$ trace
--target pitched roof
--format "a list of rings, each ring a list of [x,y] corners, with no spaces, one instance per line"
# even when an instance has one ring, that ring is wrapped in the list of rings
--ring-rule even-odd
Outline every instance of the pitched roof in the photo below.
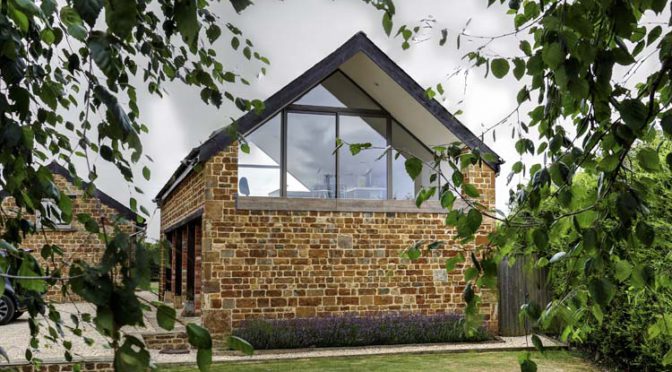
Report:
[[[494,162],[485,162],[497,172],[502,161],[500,157],[436,100],[428,98],[424,89],[399,66],[367,37],[365,33],[359,32],[333,52],[267,99],[264,103],[264,111],[260,113],[251,110],[236,121],[237,127],[239,133],[246,133],[273,116],[314,86],[318,84],[351,58],[360,52],[365,55],[394,80],[425,109],[450,131],[463,143],[470,148],[478,148],[483,152],[495,155],[498,161]],[[229,131],[222,129],[210,137],[202,144],[192,149],[157,195],[155,201],[160,203],[186,176],[196,163],[204,162],[230,145],[236,139]]]
[[[143,218],[126,206],[99,189],[95,187],[93,196],[99,200],[103,204],[113,209],[119,213],[119,215],[139,225],[144,225],[144,220]],[[47,169],[53,174],[57,174],[63,176],[69,183],[74,183],[74,179],[69,171],[55,161],[53,161],[47,165]],[[10,194],[4,190],[0,190],[0,200]],[[87,187],[89,183],[83,182],[83,186]],[[137,222],[139,221],[143,221],[142,223]]]

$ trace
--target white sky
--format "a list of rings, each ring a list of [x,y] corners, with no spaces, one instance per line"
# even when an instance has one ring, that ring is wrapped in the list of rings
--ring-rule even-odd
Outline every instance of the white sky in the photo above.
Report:
[[[512,111],[516,105],[516,95],[522,84],[510,76],[501,80],[492,77],[484,78],[484,68],[471,70],[466,78],[466,92],[464,74],[450,80],[445,79],[458,68],[466,66],[462,56],[482,43],[462,38],[460,51],[456,49],[456,33],[471,19],[467,32],[473,35],[495,35],[513,31],[512,17],[506,14],[506,5],[487,8],[486,0],[395,0],[397,11],[393,35],[400,24],[416,25],[421,19],[431,16],[437,21],[430,40],[415,44],[408,50],[402,50],[400,38],[387,38],[381,24],[381,13],[360,0],[258,0],[240,15],[235,14],[227,1],[216,4],[215,13],[222,18],[222,37],[217,46],[220,59],[228,69],[245,75],[252,84],[248,87],[239,84],[226,86],[235,94],[264,100],[330,53],[357,32],[362,31],[408,73],[425,88],[441,82],[447,91],[445,105],[454,112],[460,109],[464,112],[458,118],[477,135]],[[152,171],[151,182],[145,181],[137,170],[137,181],[146,193],[136,197],[152,212],[155,207],[151,201],[190,149],[205,141],[211,133],[243,114],[232,105],[226,104],[219,109],[202,104],[198,90],[175,84],[167,85],[168,94],[162,99],[139,90],[138,97],[142,120],[150,129],[150,133],[142,136],[145,152],[155,160],[149,164]],[[505,211],[508,192],[506,181],[511,165],[518,160],[511,137],[511,128],[507,126],[497,131],[497,142],[488,134],[484,141],[506,161],[497,180],[497,207]],[[251,63],[229,47],[230,35],[224,26],[228,21],[237,26],[253,41],[256,49],[271,60],[266,76],[255,78],[259,64]],[[115,170],[99,162],[98,187],[127,205],[132,190]],[[484,50],[486,55],[503,55],[509,57],[520,55],[517,37],[508,37],[491,44]],[[149,237],[158,239],[159,217],[158,212],[150,219]],[[448,42],[442,48],[438,44],[441,28],[449,28]]]

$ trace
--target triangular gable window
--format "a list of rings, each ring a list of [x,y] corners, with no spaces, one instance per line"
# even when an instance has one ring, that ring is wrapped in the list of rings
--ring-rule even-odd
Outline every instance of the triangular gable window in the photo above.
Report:
[[[323,199],[367,199],[371,200],[398,199],[414,199],[421,187],[430,185],[430,170],[425,167],[421,176],[414,181],[407,175],[404,164],[407,153],[428,162],[433,160],[432,152],[396,121],[343,73],[338,70],[257,129],[245,135],[250,153],[239,152],[238,165],[239,195]],[[372,148],[352,155],[348,143],[370,143]],[[336,152],[337,138],[345,144]],[[402,152],[400,156],[395,156],[396,151]]]
[[[300,105],[343,108],[378,110],[383,109],[378,105],[365,93],[359,88],[347,77],[339,71],[337,71],[294,102],[295,104]]]

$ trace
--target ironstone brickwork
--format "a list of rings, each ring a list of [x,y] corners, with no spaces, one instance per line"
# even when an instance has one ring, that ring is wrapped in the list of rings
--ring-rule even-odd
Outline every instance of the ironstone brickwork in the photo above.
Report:
[[[386,312],[411,312],[422,313],[461,312],[463,308],[463,267],[449,274],[444,269],[445,259],[486,242],[488,233],[494,228],[494,221],[486,219],[475,240],[466,244],[457,242],[455,230],[444,225],[445,215],[436,211],[398,212],[355,212],[272,210],[246,210],[237,207],[237,145],[233,144],[206,161],[198,171],[192,171],[166,199],[162,206],[162,231],[201,210],[202,244],[196,286],[201,292],[199,308],[203,324],[215,335],[225,335],[248,319],[261,318],[270,319],[354,314],[371,315]],[[490,208],[495,206],[495,172],[486,165],[468,168],[466,178],[480,190],[482,203]],[[414,262],[399,258],[400,252],[417,240],[442,240],[446,242],[444,248]],[[497,330],[497,294],[488,290],[484,295],[480,310],[489,329]]]
[[[66,270],[61,274],[67,277],[67,265],[75,260],[80,260],[92,263],[97,262],[103,254],[105,247],[104,243],[97,234],[92,234],[86,231],[83,225],[77,221],[76,215],[80,213],[88,213],[102,225],[103,221],[107,224],[121,217],[118,210],[107,205],[98,198],[86,196],[84,192],[70,181],[67,177],[61,174],[53,174],[53,179],[58,189],[72,198],[72,210],[73,218],[69,227],[54,230],[46,228],[38,233],[26,236],[21,244],[21,248],[32,250],[35,256],[41,264],[52,269],[56,267],[62,267]],[[79,297],[73,294],[63,295],[59,283],[50,287],[46,299],[52,302],[59,302],[80,301]],[[41,256],[40,252],[45,244],[56,245],[62,249],[63,257],[57,257],[57,262],[46,262]],[[16,213],[17,211],[13,198],[6,197],[2,199],[2,209],[7,212]],[[134,221],[123,219],[121,226],[129,232],[134,232],[138,227]],[[28,216],[34,223],[36,216]],[[66,171],[61,167],[61,172]]]

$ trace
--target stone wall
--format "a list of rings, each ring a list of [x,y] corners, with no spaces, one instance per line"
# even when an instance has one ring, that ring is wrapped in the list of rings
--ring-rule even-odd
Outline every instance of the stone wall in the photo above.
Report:
[[[464,287],[462,267],[449,275],[444,268],[445,260],[460,251],[469,250],[486,241],[487,234],[494,228],[494,222],[486,219],[474,242],[464,245],[456,241],[454,229],[444,226],[444,214],[436,213],[294,211],[268,210],[242,210],[236,208],[237,170],[237,148],[235,144],[205,162],[203,170],[205,190],[205,207],[203,217],[203,290],[202,321],[214,335],[226,335],[246,319],[261,318],[269,319],[353,314],[370,315],[382,312],[417,312],[422,313],[461,312],[463,308],[462,294]],[[494,172],[488,168],[469,169],[467,178],[479,187],[486,206],[494,206]],[[414,262],[398,258],[400,252],[418,240],[444,240],[445,247]],[[487,292],[480,308],[488,325],[494,331],[497,327],[497,293]]]
[[[161,205],[161,230],[165,231],[186,218],[204,205],[205,192],[204,187],[204,178],[202,172],[194,170],[168,195]]]
[[[142,334],[143,341],[147,349],[152,350],[157,350],[169,352],[173,352],[183,350],[189,350],[193,348],[189,343],[186,331],[175,331],[167,332],[146,333]]]
[[[80,213],[88,213],[102,226],[103,220],[108,225],[117,218],[119,212],[105,204],[96,198],[86,196],[84,192],[59,174],[53,174],[54,182],[60,190],[70,196],[72,200],[73,218],[68,228],[60,228],[55,230],[46,228],[38,233],[26,236],[21,245],[23,249],[31,249],[40,263],[51,269],[61,268],[63,276],[67,276],[69,264],[76,260],[81,260],[92,263],[98,262],[105,249],[104,243],[97,235],[87,232],[82,224],[77,221],[76,215]],[[79,297],[72,294],[64,296],[59,284],[50,287],[46,299],[52,302],[80,301]],[[58,257],[56,262],[47,262],[42,259],[40,252],[45,244],[58,245],[63,251],[63,257]],[[2,209],[17,212],[13,198],[9,197],[2,200]],[[135,221],[126,221],[124,227],[130,232],[135,230]],[[35,222],[35,216],[28,216],[28,218]]]
[[[66,362],[50,362],[42,363],[39,367],[27,364],[18,364],[0,365],[0,370],[14,371],[29,372],[69,372],[77,370],[91,372],[114,372],[113,362],[110,360],[102,359],[98,361]]]

